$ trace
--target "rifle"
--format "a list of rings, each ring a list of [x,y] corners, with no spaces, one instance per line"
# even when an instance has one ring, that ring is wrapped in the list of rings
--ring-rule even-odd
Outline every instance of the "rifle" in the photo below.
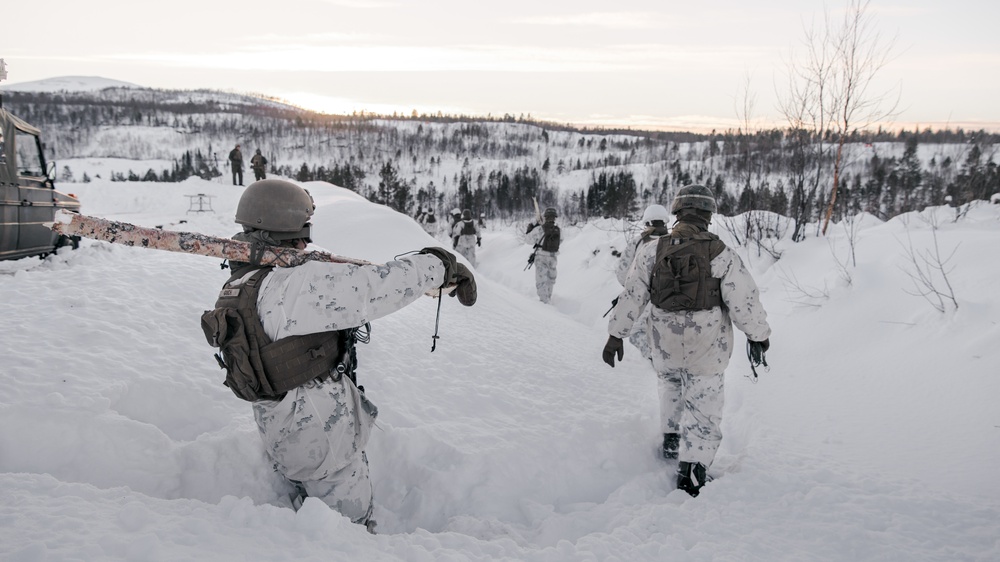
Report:
[[[526,271],[531,268],[534,262],[536,255],[537,250],[539,246],[535,245],[533,249],[534,251],[530,254],[528,258],[526,267],[523,270]]]

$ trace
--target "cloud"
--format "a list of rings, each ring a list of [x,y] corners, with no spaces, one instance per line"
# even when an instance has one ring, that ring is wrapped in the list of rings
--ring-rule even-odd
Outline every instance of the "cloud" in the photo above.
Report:
[[[739,57],[744,58],[753,53],[753,49],[729,46],[724,48],[661,44],[641,44],[606,46],[598,48],[550,48],[526,46],[485,45],[424,46],[343,44],[339,45],[309,45],[304,43],[277,45],[259,45],[242,51],[203,53],[131,53],[112,56],[112,60],[142,61],[172,66],[239,70],[304,71],[344,72],[349,71],[398,71],[575,72],[661,71],[666,67],[693,65],[704,67],[708,65],[727,66]]]
[[[388,0],[322,0],[323,2],[342,7],[364,9],[374,9],[401,6],[400,2]]]
[[[662,15],[645,12],[594,12],[596,13],[543,16],[538,16],[512,19],[512,23],[547,26],[571,26],[600,27],[616,29],[653,29],[665,27]]]

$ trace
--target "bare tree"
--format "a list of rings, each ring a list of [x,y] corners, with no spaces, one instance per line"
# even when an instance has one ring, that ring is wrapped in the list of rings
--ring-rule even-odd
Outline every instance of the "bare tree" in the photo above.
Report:
[[[816,172],[812,178],[818,185],[827,150],[823,143],[828,131],[837,142],[833,161],[833,180],[829,199],[822,223],[822,235],[826,233],[835,206],[844,158],[844,144],[853,133],[892,118],[896,113],[899,97],[892,91],[874,91],[876,78],[892,58],[895,43],[894,38],[885,39],[875,28],[873,19],[868,10],[870,0],[849,0],[840,25],[832,23],[830,13],[825,13],[823,29],[808,28],[805,33],[806,58],[800,61],[792,61],[789,66],[789,90],[778,106],[794,130],[814,131],[818,149],[814,151]]]
[[[835,206],[839,183],[844,144],[851,133],[894,117],[898,106],[899,96],[892,97],[892,91],[876,92],[871,91],[876,77],[893,57],[894,39],[884,39],[880,33],[874,29],[874,21],[868,12],[869,0],[850,0],[840,29],[834,37],[834,62],[830,102],[833,116],[832,127],[837,139],[837,148],[834,163],[833,185],[821,232],[825,234]]]
[[[905,245],[897,239],[901,246],[908,262],[906,266],[901,268],[910,278],[914,287],[914,292],[904,290],[909,294],[923,297],[938,312],[945,312],[950,304],[956,311],[960,307],[948,275],[954,270],[954,266],[948,266],[958,248],[957,244],[946,257],[942,253],[937,235],[939,226],[936,214],[932,213],[919,216],[931,229],[933,248],[920,251],[914,248],[909,226],[905,221],[907,240]]]

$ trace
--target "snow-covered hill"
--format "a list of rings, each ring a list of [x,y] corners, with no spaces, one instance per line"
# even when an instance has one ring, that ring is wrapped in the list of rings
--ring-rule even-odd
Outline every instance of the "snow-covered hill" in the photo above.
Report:
[[[106,88],[141,88],[141,86],[128,82],[95,76],[63,76],[34,81],[12,83],[0,85],[0,89],[12,91],[33,92],[86,92],[102,90]]]
[[[742,251],[760,285],[773,329],[770,370],[752,385],[745,357],[735,356],[727,375],[725,437],[713,471],[717,477],[696,499],[674,489],[673,464],[659,460],[654,376],[632,347],[614,371],[599,360],[606,335],[602,314],[617,291],[611,249],[623,245],[622,224],[606,221],[566,229],[553,305],[541,305],[533,295],[532,271],[522,271],[530,248],[520,243],[523,225],[490,225],[480,251],[479,302],[466,310],[451,298],[443,302],[438,350],[430,354],[436,303],[429,297],[374,324],[371,344],[360,347],[360,378],[381,413],[369,450],[380,535],[373,536],[312,498],[296,513],[265,459],[249,407],[228,391],[197,323],[226,276],[215,259],[90,243],[49,258],[0,263],[0,529],[0,560],[538,560],[1000,560],[1000,491],[994,475],[1000,462],[1000,347],[1000,299],[991,282],[999,272],[1000,205],[981,204],[956,223],[951,209],[934,209],[889,221],[863,220],[854,239],[857,265],[841,268],[851,237],[839,225],[828,238],[778,244],[781,260]],[[80,195],[86,213],[153,226],[230,236],[240,188],[192,179],[180,184],[96,182],[61,186]],[[308,185],[318,204],[314,237],[323,249],[377,261],[435,243],[411,219],[319,181]],[[905,248],[934,249],[954,255],[947,271],[959,306],[940,313],[912,292]],[[210,195],[214,213],[189,213],[189,194]]]

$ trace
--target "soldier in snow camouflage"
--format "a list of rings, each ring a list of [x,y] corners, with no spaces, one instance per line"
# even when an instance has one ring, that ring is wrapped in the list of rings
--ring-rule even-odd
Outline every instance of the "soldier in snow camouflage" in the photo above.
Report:
[[[473,219],[471,210],[465,209],[460,216],[460,220],[456,222],[452,228],[451,233],[453,240],[453,247],[471,263],[474,268],[477,264],[476,255],[476,248],[481,245],[481,234]]]
[[[670,233],[666,223],[669,219],[669,214],[662,205],[654,204],[648,206],[644,212],[641,221],[645,226],[644,230],[634,237],[627,240],[616,269],[616,278],[624,288],[626,278],[638,250],[650,243],[655,243],[661,237]],[[647,306],[634,325],[629,340],[640,352],[645,359],[651,359],[651,344],[649,340],[650,329],[649,324],[649,307]]]
[[[550,302],[557,276],[557,260],[558,252],[561,242],[561,230],[555,223],[557,212],[555,208],[550,207],[544,211],[541,223],[532,223],[527,227],[526,242],[534,245],[534,253],[533,264],[535,268],[535,277],[536,291],[540,301],[546,304]]]
[[[609,323],[609,338],[603,353],[604,360],[613,368],[615,359],[623,356],[622,338],[627,337],[650,302],[651,359],[659,378],[659,397],[665,456],[679,458],[677,486],[696,497],[706,480],[706,471],[711,466],[722,437],[720,427],[723,405],[724,372],[728,365],[733,349],[733,322],[753,342],[766,350],[769,345],[770,330],[759,298],[757,286],[739,256],[706,230],[716,206],[711,191],[702,186],[688,186],[679,190],[671,210],[678,218],[671,233],[655,244],[647,244],[639,250],[625,280],[624,287]],[[669,293],[654,275],[663,273],[672,246],[680,247],[686,242],[692,253],[702,252],[709,256],[710,270],[702,276],[701,283],[707,287],[715,286],[715,296],[704,295],[687,309],[675,305],[677,296]]]
[[[320,499],[349,518],[372,529],[373,498],[365,450],[378,410],[351,378],[332,372],[289,390],[282,396],[254,401],[253,410],[261,438],[275,469],[308,495]],[[419,253],[380,265],[360,265],[311,261],[295,267],[276,267],[262,279],[256,307],[264,331],[273,341],[355,328],[408,306],[428,290],[456,283],[461,304],[471,306],[476,300],[475,281],[468,269],[456,262],[454,256],[440,248],[426,248]],[[250,185],[242,196],[237,212],[237,222],[244,225],[244,232],[235,236],[239,239],[303,248],[309,240],[313,200],[300,186],[283,180],[263,180]],[[237,288],[260,269],[248,264],[233,264],[247,268],[246,275],[237,270],[227,288]]]

